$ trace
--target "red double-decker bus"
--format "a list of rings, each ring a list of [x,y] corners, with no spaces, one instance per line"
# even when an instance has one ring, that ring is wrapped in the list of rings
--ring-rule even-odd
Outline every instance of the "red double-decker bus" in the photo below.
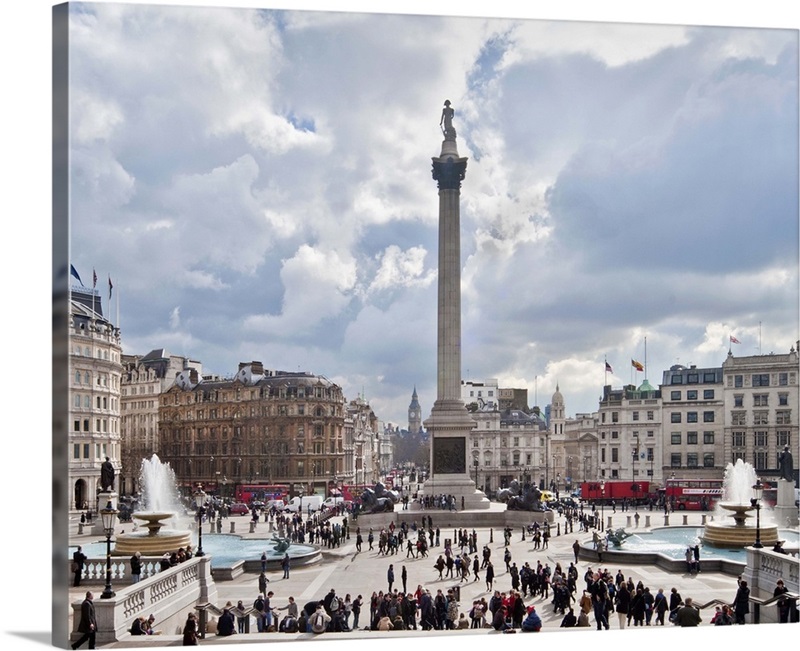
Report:
[[[255,500],[265,502],[269,500],[288,498],[290,486],[283,484],[265,484],[241,484],[237,485],[235,494],[237,502],[248,503]]]
[[[611,480],[603,482],[583,482],[581,485],[581,499],[596,502],[603,502],[608,503],[611,501],[620,502],[624,499],[631,500],[641,500],[649,497],[651,486],[649,481],[634,481]]]
[[[723,490],[723,484],[722,479],[686,479],[668,478],[665,483],[664,493],[667,504],[674,510],[700,510],[705,511],[713,509],[717,501],[721,499]]]

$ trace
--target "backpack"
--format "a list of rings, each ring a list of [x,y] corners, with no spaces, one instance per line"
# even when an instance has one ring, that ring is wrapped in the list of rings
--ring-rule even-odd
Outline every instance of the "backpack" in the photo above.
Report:
[[[326,630],[326,626],[325,619],[322,614],[318,612],[312,616],[311,624],[311,628],[313,632],[317,633],[321,633]]]
[[[282,621],[281,625],[280,630],[285,633],[296,633],[298,630],[298,625],[297,620],[292,617],[288,616]]]
[[[330,608],[331,612],[335,612],[339,610],[340,606],[340,603],[338,597],[334,596],[331,600],[329,608]]]

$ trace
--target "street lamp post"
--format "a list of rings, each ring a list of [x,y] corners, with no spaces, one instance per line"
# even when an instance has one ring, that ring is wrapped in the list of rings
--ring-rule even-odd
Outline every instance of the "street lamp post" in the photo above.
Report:
[[[202,485],[199,484],[194,495],[195,503],[197,507],[198,535],[198,548],[195,557],[203,557],[204,553],[202,549],[202,532],[203,518],[205,507],[204,507],[206,495],[202,489]]]
[[[478,488],[478,477],[479,461],[477,457],[474,458],[475,477],[475,481],[476,489]]]
[[[756,484],[752,486],[754,496],[751,500],[751,504],[756,510],[756,539],[753,547],[760,549],[764,547],[761,542],[760,527],[760,520],[761,500],[764,488],[760,478],[756,480]]]
[[[109,499],[105,508],[100,511],[101,521],[106,537],[107,548],[106,551],[106,564],[105,587],[101,595],[101,599],[108,599],[115,596],[111,583],[111,537],[114,533],[114,529],[118,512],[113,506],[111,500]]]
[[[600,482],[601,496],[601,530],[605,531],[604,514],[605,490],[605,482],[604,480]]]

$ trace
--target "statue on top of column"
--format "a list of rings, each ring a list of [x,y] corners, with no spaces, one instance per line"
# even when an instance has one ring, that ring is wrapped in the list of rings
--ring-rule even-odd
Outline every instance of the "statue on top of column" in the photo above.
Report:
[[[452,124],[452,120],[454,116],[454,110],[451,106],[450,100],[445,100],[440,121],[440,126],[445,137],[447,139],[455,140],[456,136],[456,131]]]

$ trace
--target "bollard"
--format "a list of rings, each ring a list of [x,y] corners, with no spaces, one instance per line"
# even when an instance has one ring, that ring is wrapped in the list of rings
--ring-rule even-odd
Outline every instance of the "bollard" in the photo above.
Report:
[[[561,534],[560,527],[560,523],[558,523],[557,526],[557,534],[555,535],[560,536]]]
[[[632,524],[632,520],[630,515],[626,516],[626,525],[629,529],[630,528]]]
[[[250,533],[254,533],[255,532],[256,524],[254,521],[250,521],[249,531]]]
[[[492,543],[493,543],[493,530],[494,529],[490,528],[490,538],[489,542]]]
[[[522,535],[521,540],[524,541],[526,540],[525,533],[526,533],[525,528],[525,527],[523,524],[522,531]]]
[[[209,532],[210,534],[214,534],[215,532],[215,524],[212,520],[208,522],[209,526]]]
[[[668,526],[669,524],[669,515],[667,514],[665,514],[664,519],[664,526]]]
[[[650,515],[646,515],[645,518],[645,526],[646,528],[650,528],[651,524]]]
[[[79,523],[78,526],[78,533],[79,535],[84,533],[84,529],[85,523]]]
[[[702,514],[701,519],[701,523],[702,525],[706,525],[707,521],[707,516],[706,514]]]
[[[273,532],[274,528],[273,526],[273,522],[271,519],[269,522],[268,532]]]
[[[687,514],[683,514],[682,519],[682,524],[684,525],[688,525],[688,516]]]
[[[611,529],[613,528],[612,521],[612,517],[610,514],[607,518],[607,529]]]
[[[235,528],[236,524],[235,521],[230,521],[230,533],[233,534],[235,533]]]

